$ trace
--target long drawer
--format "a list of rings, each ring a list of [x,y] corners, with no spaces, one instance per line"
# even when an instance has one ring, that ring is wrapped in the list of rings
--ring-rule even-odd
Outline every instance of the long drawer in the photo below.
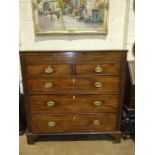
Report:
[[[96,77],[80,78],[59,78],[61,79],[55,78],[50,78],[44,79],[46,78],[31,79],[27,80],[27,89],[30,94],[43,94],[62,93],[84,93],[89,94],[96,93],[94,94],[101,93],[118,93],[120,89],[120,77],[118,76],[94,76]]]
[[[96,113],[98,114],[74,114],[58,115],[54,115],[48,114],[50,115],[40,114],[41,115],[35,114],[31,114],[30,117],[30,121],[32,132],[33,133],[40,133],[65,132],[98,132],[115,131],[117,128],[117,115],[110,113],[112,114],[100,114]]]
[[[65,63],[72,62],[97,62],[101,61],[100,62],[112,60],[121,60],[122,58],[122,54],[124,54],[120,51],[114,52],[116,51],[104,52],[97,51],[85,52],[66,52],[62,52],[58,51],[60,52],[38,52],[40,53],[32,52],[27,52],[23,53],[25,57],[25,62],[28,63],[37,62],[35,63],[48,62],[67,62]],[[22,56],[22,53],[21,54]]]
[[[28,98],[30,110],[31,113],[76,113],[80,112],[80,113],[99,112],[116,112],[119,106],[119,95],[30,95],[32,96],[28,96]]]

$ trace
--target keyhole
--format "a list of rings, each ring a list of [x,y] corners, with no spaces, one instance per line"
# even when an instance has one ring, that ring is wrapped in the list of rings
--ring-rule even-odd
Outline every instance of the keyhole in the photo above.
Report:
[[[74,121],[76,118],[76,116],[73,116]]]
[[[72,82],[75,83],[75,79],[73,79]]]

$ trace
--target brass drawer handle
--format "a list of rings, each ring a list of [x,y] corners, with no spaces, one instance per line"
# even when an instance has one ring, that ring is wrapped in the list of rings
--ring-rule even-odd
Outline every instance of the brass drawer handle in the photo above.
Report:
[[[49,107],[51,107],[55,106],[55,102],[53,101],[49,101],[45,104]]]
[[[103,68],[102,67],[98,65],[95,69],[96,74],[97,73],[99,73],[103,72]]]
[[[49,127],[54,127],[56,124],[56,122],[54,121],[49,121],[48,124]]]
[[[95,82],[94,85],[96,88],[99,88],[103,86],[103,83],[101,82]]]
[[[49,67],[45,68],[45,73],[49,74],[53,73],[54,70],[53,69],[51,66],[47,66]]]
[[[94,101],[93,104],[95,106],[100,106],[104,103],[101,101]]]
[[[93,125],[100,125],[101,124],[100,120],[94,120],[93,123]]]
[[[53,83],[49,82],[46,82],[44,85],[45,88],[52,88],[53,87]]]

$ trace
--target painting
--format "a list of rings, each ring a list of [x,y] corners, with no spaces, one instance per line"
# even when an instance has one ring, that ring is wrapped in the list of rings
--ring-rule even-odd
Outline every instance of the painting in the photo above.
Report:
[[[109,0],[32,0],[33,21],[34,21],[35,34],[107,34],[108,30],[108,16],[109,4]]]

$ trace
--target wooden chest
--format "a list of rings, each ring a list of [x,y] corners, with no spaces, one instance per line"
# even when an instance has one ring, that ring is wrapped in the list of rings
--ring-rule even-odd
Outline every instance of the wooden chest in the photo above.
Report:
[[[44,135],[85,134],[111,134],[116,142],[120,142],[120,126],[122,106],[125,77],[124,79],[126,64],[126,55],[127,51],[121,50],[107,51],[24,51],[20,52],[24,90],[25,101],[27,109],[27,118],[28,128],[27,139],[29,144],[34,143],[34,136]]]

